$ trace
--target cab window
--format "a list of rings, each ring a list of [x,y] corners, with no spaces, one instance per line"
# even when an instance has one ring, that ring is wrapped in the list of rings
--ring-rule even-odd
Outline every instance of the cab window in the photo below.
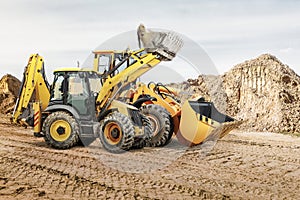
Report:
[[[63,88],[64,74],[62,73],[58,74],[56,74],[52,87],[51,94],[51,100],[62,100],[63,98],[63,90],[64,92]]]
[[[101,55],[99,56],[98,65],[98,72],[100,73],[104,73],[104,72],[109,70],[111,61],[111,55]]]

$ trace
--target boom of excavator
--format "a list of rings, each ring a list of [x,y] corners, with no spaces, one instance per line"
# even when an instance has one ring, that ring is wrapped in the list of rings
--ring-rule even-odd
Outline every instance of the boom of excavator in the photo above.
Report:
[[[39,126],[34,119],[39,119],[40,115],[38,111],[35,113],[29,113],[28,107],[31,101],[35,101],[37,103],[32,105],[39,107],[43,110],[47,108],[50,98],[50,87],[47,80],[45,75],[44,64],[43,58],[36,54],[32,54],[29,59],[28,64],[25,68],[23,75],[23,79],[14,111],[13,112],[12,121],[15,123],[19,123],[25,126],[34,126],[35,130],[38,131],[37,127]]]

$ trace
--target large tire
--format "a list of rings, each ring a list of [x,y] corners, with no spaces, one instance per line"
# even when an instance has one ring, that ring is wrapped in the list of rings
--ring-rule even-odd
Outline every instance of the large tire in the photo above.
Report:
[[[157,147],[161,147],[167,145],[171,140],[173,132],[172,119],[169,113],[166,109],[159,105],[151,104],[149,104],[142,107],[141,108],[142,113],[146,115],[150,120],[152,126],[153,132],[152,136],[153,135],[148,143],[148,146]]]
[[[144,129],[144,135],[142,137],[135,139],[135,140],[132,147],[134,149],[140,149],[147,146],[150,146],[150,142],[153,135],[152,125],[150,121],[147,116],[141,113],[140,114],[143,123]]]
[[[127,116],[122,114],[118,112],[113,112],[109,114],[101,121],[100,122],[100,132],[99,134],[100,140],[104,148],[108,151],[112,153],[122,153],[129,150],[132,146],[134,141],[134,129],[133,125],[131,121]]]
[[[72,147],[76,145],[79,141],[79,137],[80,131],[79,126],[77,122],[72,116],[65,112],[59,111],[51,114],[46,118],[43,124],[42,131],[43,132],[45,136],[44,138],[46,143],[52,147],[56,148],[57,149],[67,149]]]

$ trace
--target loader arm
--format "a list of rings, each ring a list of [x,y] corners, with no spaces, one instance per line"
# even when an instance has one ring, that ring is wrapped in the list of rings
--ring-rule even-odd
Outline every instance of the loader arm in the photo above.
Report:
[[[125,62],[130,59],[133,64],[129,65],[126,69],[115,75],[112,74],[117,70],[119,66],[117,66],[105,74],[104,80],[105,79],[101,90],[98,95],[97,99],[97,103],[100,105],[99,108],[102,109],[108,101],[108,99],[115,95],[121,89],[127,85],[132,82],[145,73],[160,63],[162,59],[161,60],[160,56],[154,53],[145,53],[141,56],[138,56],[139,53],[143,53],[144,49],[134,52],[126,57],[122,62]]]
[[[153,34],[147,38],[150,41],[155,41],[155,45],[147,46],[144,45],[145,48],[140,49],[136,51],[126,51],[122,52],[110,51],[94,51],[95,56],[94,63],[94,70],[99,71],[100,67],[103,68],[103,64],[100,59],[105,55],[107,64],[106,63],[107,68],[103,72],[103,83],[102,88],[97,97],[98,111],[105,110],[105,108],[109,106],[110,103],[109,98],[114,99],[121,89],[123,88],[157,65],[162,61],[171,61],[175,57],[177,52],[181,49],[183,45],[183,41],[180,36],[175,33],[171,32],[160,34],[158,31],[157,34]],[[114,64],[119,56],[121,56],[119,64]],[[125,69],[121,68],[125,65],[127,65]]]
[[[44,64],[43,58],[37,54],[32,54],[29,59],[27,66],[26,66],[23,74],[23,78],[19,92],[18,97],[13,113],[12,118],[12,122],[22,124],[24,120],[20,120],[28,116],[23,116],[25,111],[28,107],[31,100],[33,100],[38,103],[42,111],[45,110],[48,105],[50,97],[49,85],[45,77]]]

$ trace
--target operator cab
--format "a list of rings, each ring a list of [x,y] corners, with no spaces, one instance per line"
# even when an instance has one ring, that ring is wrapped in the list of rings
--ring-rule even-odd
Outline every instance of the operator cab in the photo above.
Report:
[[[93,51],[94,55],[94,71],[98,71],[99,73],[104,75],[109,72],[113,70],[113,74],[110,74],[113,76],[124,70],[135,63],[136,61],[137,60],[130,56],[131,52],[127,50],[123,51],[112,51],[106,50],[108,51],[99,50]],[[140,51],[139,54],[134,55],[137,56],[141,56],[147,53],[145,52],[147,51]]]
[[[52,85],[50,89],[50,100],[49,105],[68,105],[72,107],[82,116],[91,116],[91,114],[95,114],[95,93],[99,92],[101,88],[101,78],[99,74],[93,71],[82,70],[78,68],[65,68],[58,70],[54,71],[54,80]]]

